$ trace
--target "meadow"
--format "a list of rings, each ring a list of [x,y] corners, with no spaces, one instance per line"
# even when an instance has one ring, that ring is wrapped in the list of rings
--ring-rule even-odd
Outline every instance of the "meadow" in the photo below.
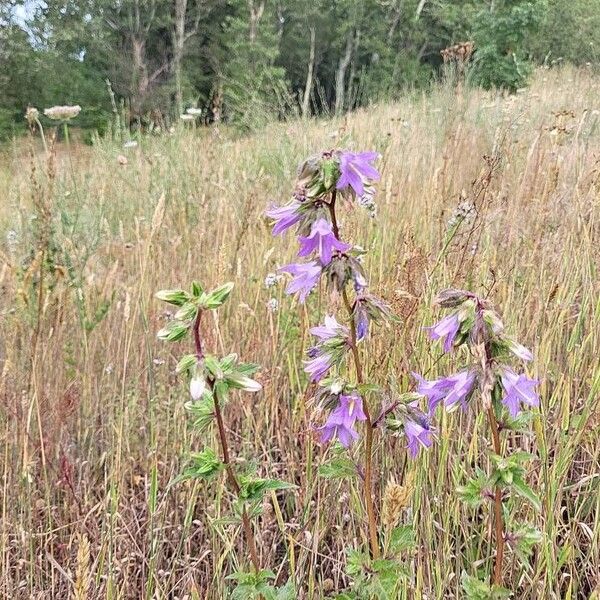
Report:
[[[310,154],[333,147],[380,151],[376,220],[359,209],[344,214],[343,228],[368,251],[365,258],[373,289],[391,305],[401,321],[379,329],[364,356],[369,377],[413,390],[412,371],[438,375],[459,358],[442,359],[422,328],[440,317],[432,298],[445,287],[465,288],[489,297],[512,332],[534,352],[533,372],[541,379],[539,410],[534,411],[531,435],[510,434],[511,445],[536,455],[525,476],[541,498],[542,512],[518,505],[543,535],[524,567],[508,549],[503,581],[518,599],[583,599],[597,597],[600,589],[600,131],[600,80],[587,70],[538,70],[531,86],[512,96],[442,85],[339,118],[276,123],[250,135],[180,124],[173,134],[140,137],[137,147],[123,148],[124,139],[101,138],[91,148],[58,141],[47,157],[35,139],[5,149],[0,162],[0,469],[2,474],[0,596],[15,599],[227,598],[232,584],[225,578],[246,558],[240,526],[226,520],[232,498],[224,485],[192,481],[173,484],[188,455],[214,437],[197,438],[184,407],[189,395],[186,382],[173,373],[178,358],[185,350],[155,338],[170,316],[154,295],[158,289],[186,286],[195,278],[210,288],[229,280],[236,283],[231,299],[207,325],[205,345],[225,355],[231,350],[260,366],[261,393],[236,397],[225,412],[235,460],[255,463],[260,474],[294,483],[296,488],[266,495],[255,529],[261,561],[275,572],[278,581],[294,580],[297,599],[333,598],[349,586],[346,549],[365,540],[365,514],[358,480],[322,478],[319,468],[335,449],[318,444],[311,428],[315,402],[301,362],[310,340],[306,329],[322,315],[323,288],[304,307],[284,294],[284,282],[267,289],[264,278],[293,257],[296,248],[291,238],[274,238],[264,212],[270,203],[284,204],[291,194],[298,164]],[[377,512],[390,480],[404,485],[400,522],[413,525],[415,544],[402,555],[409,574],[396,597],[407,599],[462,598],[461,573],[489,567],[492,550],[488,507],[473,511],[458,499],[456,490],[486,457],[486,423],[482,415],[457,412],[440,418],[436,444],[413,461],[406,457],[403,440],[375,439]],[[475,206],[475,219],[448,236],[448,222],[464,202]]]

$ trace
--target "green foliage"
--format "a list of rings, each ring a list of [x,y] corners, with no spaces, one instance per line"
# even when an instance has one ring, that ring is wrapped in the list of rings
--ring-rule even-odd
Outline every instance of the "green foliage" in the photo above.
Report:
[[[269,570],[264,569],[258,572],[253,572],[237,571],[226,578],[236,582],[236,586],[231,595],[232,600],[293,600],[297,597],[292,581],[279,588],[272,585],[270,582],[275,579],[275,574]]]
[[[337,600],[392,600],[398,597],[400,587],[410,576],[408,568],[395,559],[384,558],[378,559],[371,559],[370,554],[351,549],[348,553],[347,574],[352,580],[351,590],[336,596]]]
[[[491,483],[488,476],[480,468],[476,468],[476,477],[469,480],[467,484],[458,488],[457,491],[459,497],[469,506],[476,508],[480,506],[486,499],[485,492],[491,493]]]
[[[463,572],[461,578],[461,582],[464,593],[467,600],[501,600],[505,598],[509,598],[511,595],[511,591],[496,585],[491,585],[475,577],[469,575]]]
[[[356,466],[352,460],[346,455],[340,455],[320,465],[318,469],[319,475],[325,478],[331,479],[344,478],[355,478],[357,474]]]
[[[481,9],[474,18],[473,34],[476,50],[471,80],[484,87],[506,88],[512,92],[524,86],[531,71],[532,66],[528,59],[526,49],[526,40],[539,26],[543,17],[546,5],[546,0],[498,0]]]
[[[184,470],[178,480],[199,479],[211,479],[221,472],[225,466],[216,455],[215,451],[210,448],[207,448],[200,452],[196,452],[191,454],[190,464]]]
[[[520,496],[527,500],[538,512],[541,511],[541,503],[538,497],[535,493],[527,484],[524,479],[525,471],[522,465],[525,461],[531,460],[533,456],[525,452],[516,452],[507,457],[501,457],[493,454],[491,458],[494,465],[494,470],[489,481],[493,486],[498,485],[512,489]]]

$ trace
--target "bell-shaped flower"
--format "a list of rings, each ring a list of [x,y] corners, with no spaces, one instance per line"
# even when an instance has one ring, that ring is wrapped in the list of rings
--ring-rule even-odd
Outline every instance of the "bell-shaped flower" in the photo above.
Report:
[[[334,364],[334,360],[332,354],[322,350],[320,348],[314,347],[309,352],[310,360],[304,362],[304,370],[309,376],[311,382],[316,382],[321,380],[328,372]]]
[[[432,446],[433,442],[433,432],[427,419],[415,419],[408,417],[404,423],[404,432],[407,439],[407,447],[412,458],[414,458],[418,455],[420,448],[428,448]]]
[[[348,187],[352,188],[356,196],[361,197],[365,191],[365,186],[379,179],[380,175],[376,168],[371,164],[374,160],[378,159],[380,155],[376,152],[364,152],[356,153],[345,151],[339,153],[339,160],[340,176],[335,187],[339,190],[343,190]]]
[[[310,333],[322,341],[329,340],[338,336],[347,337],[348,333],[348,328],[345,326],[338,323],[334,316],[326,315],[324,319],[324,324],[310,328]]]
[[[429,406],[429,414],[433,413],[439,404],[443,401],[445,408],[449,411],[454,410],[459,404],[464,408],[466,408],[468,398],[473,391],[476,378],[476,373],[467,370],[438,380],[427,381],[417,373],[412,373],[419,383],[417,392],[427,397]]]
[[[524,374],[517,374],[508,367],[504,367],[501,376],[501,380],[505,393],[501,401],[506,407],[513,418],[519,414],[522,403],[531,406],[539,406],[540,400],[535,388],[539,384],[539,380],[530,379]]]
[[[301,202],[294,200],[293,201],[285,205],[277,207],[275,206],[265,212],[266,216],[274,220],[275,221],[272,233],[274,235],[278,235],[284,232],[288,229],[293,226],[301,220],[302,216],[299,210],[301,206]]]
[[[334,251],[339,251],[341,254],[347,252],[352,246],[339,240],[333,232],[332,226],[330,222],[323,218],[319,218],[313,223],[310,234],[306,237],[302,236],[299,237],[300,249],[297,256],[303,257],[307,256],[316,251],[322,264],[326,265],[330,263]]]
[[[432,326],[424,328],[430,332],[431,339],[436,340],[445,337],[443,348],[446,353],[451,351],[456,337],[460,329],[461,323],[457,313],[453,313]]]
[[[321,432],[321,442],[326,443],[333,439],[337,438],[343,446],[347,448],[358,438],[358,434],[354,428],[356,421],[366,421],[366,416],[363,409],[362,399],[358,394],[354,393],[349,395],[341,395],[339,399],[339,404],[330,414],[324,425],[317,430]]]
[[[286,294],[292,294],[298,293],[300,301],[302,304],[310,292],[316,286],[321,274],[321,268],[319,264],[313,261],[308,263],[293,263],[280,268],[279,271],[290,273],[293,277],[286,288]]]

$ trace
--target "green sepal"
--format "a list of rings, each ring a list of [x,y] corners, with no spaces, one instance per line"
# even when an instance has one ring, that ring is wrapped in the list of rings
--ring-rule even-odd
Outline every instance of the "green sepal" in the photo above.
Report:
[[[181,306],[188,302],[190,298],[189,295],[186,291],[178,289],[171,290],[161,290],[156,293],[155,297],[160,300],[176,306]]]
[[[177,364],[176,369],[176,373],[180,374],[182,373],[186,373],[196,366],[198,361],[196,355],[192,354],[189,354],[182,357]]]
[[[179,310],[174,314],[174,319],[182,321],[189,321],[195,318],[197,314],[198,310],[197,305],[192,302],[187,302],[179,308]]]
[[[195,402],[191,401],[185,403],[184,407],[190,414],[193,420],[192,425],[196,431],[201,432],[205,431],[212,423],[215,417],[214,402],[212,395],[208,391],[204,393],[201,399]]]
[[[183,321],[172,320],[165,327],[158,331],[157,337],[162,340],[172,342],[180,340],[186,335],[191,324],[182,322]]]
[[[203,293],[203,289],[200,283],[196,281],[192,281],[191,288],[192,294],[195,298],[199,298],[202,294]]]
[[[226,301],[234,287],[234,282],[229,282],[222,285],[208,293],[203,293],[200,298],[200,305],[206,309],[215,309],[221,306]]]
[[[222,380],[224,375],[221,365],[220,361],[216,357],[212,355],[208,355],[204,357],[204,365],[207,372],[209,374],[216,380]]]

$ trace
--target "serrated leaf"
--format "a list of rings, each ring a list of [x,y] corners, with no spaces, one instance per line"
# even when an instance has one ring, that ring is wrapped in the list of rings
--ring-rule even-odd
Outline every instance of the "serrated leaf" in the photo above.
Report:
[[[538,497],[535,493],[527,484],[521,477],[514,476],[511,487],[518,495],[524,498],[530,502],[537,512],[541,512],[542,508],[541,502]]]
[[[265,492],[270,491],[289,489],[294,488],[294,485],[280,480],[272,479],[263,479],[244,477],[241,480],[241,488],[240,497],[250,501],[261,500]]]
[[[189,479],[210,479],[219,473],[225,466],[217,456],[214,450],[207,448],[202,451],[191,454],[191,463],[184,470],[180,478],[184,480]]]
[[[412,525],[403,525],[398,527],[397,527],[392,531],[390,545],[391,550],[396,553],[403,552],[414,547],[415,543],[414,532]]]
[[[331,479],[344,478],[353,478],[357,476],[357,471],[356,466],[352,460],[346,457],[341,456],[332,459],[329,461],[319,466],[318,471],[319,475],[325,478]]]

